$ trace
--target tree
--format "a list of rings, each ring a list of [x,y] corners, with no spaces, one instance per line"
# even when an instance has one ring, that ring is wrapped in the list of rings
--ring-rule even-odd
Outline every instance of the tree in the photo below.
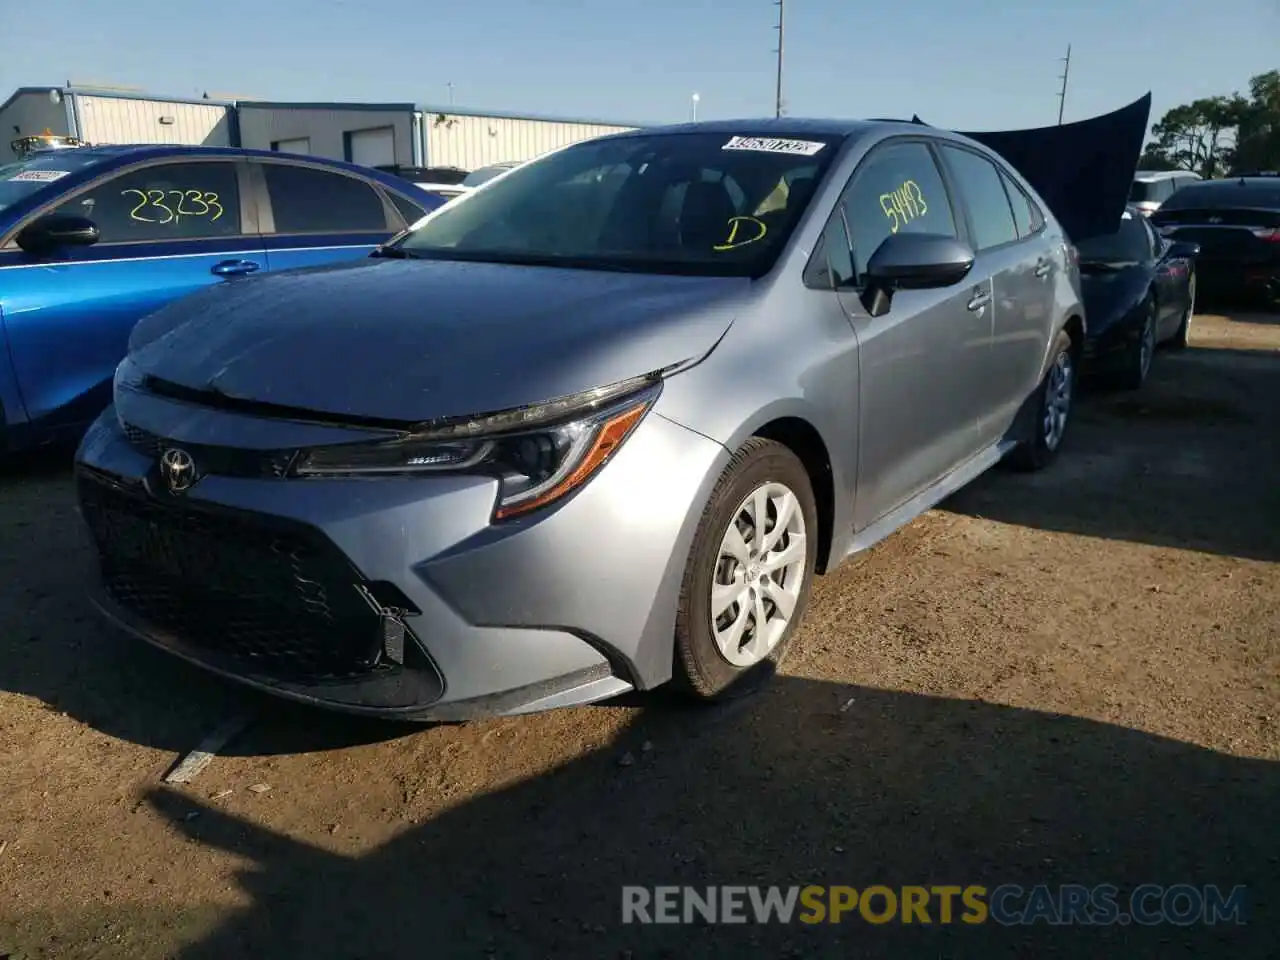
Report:
[[[1280,70],[1272,70],[1254,77],[1250,80],[1250,98],[1243,111],[1239,123],[1233,161],[1233,171],[1264,170],[1280,170]]]
[[[1142,169],[1160,170],[1185,169],[1210,178],[1237,171],[1280,169],[1280,70],[1273,70],[1251,78],[1247,98],[1238,93],[1201,99],[1169,110],[1152,129],[1153,140],[1147,144],[1139,164]]]
[[[1173,169],[1189,170],[1209,179],[1226,172],[1230,164],[1235,132],[1248,104],[1240,95],[1205,98],[1169,110],[1152,129],[1154,141],[1148,149],[1171,164]]]

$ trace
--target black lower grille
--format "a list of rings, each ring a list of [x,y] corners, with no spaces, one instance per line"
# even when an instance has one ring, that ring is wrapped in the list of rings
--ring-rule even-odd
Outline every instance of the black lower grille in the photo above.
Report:
[[[170,506],[115,487],[84,472],[78,479],[81,508],[98,548],[105,587],[116,602],[156,628],[173,634],[179,641],[241,662],[256,673],[285,680],[355,678],[374,670],[383,642],[383,619],[362,596],[362,579],[336,547],[312,530],[202,508],[186,503]]]
[[[194,457],[202,473],[234,477],[265,478],[282,478],[287,475],[294,456],[294,451],[262,451],[206,445],[179,444],[152,433],[132,424],[122,423],[123,434],[133,447],[149,457],[159,458],[165,449],[171,446],[180,446]]]

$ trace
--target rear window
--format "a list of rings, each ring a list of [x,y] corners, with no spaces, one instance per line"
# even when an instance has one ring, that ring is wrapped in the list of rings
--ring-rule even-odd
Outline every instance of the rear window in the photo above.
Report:
[[[1081,262],[1135,262],[1147,259],[1151,254],[1150,238],[1143,221],[1126,212],[1119,228],[1115,233],[1088,238],[1076,244]]]
[[[1129,202],[1134,203],[1152,202],[1157,203],[1165,202],[1177,189],[1182,181],[1172,177],[1165,177],[1153,180],[1135,180],[1131,187]]]
[[[1174,211],[1180,209],[1218,209],[1231,208],[1280,209],[1280,184],[1243,184],[1219,181],[1211,183],[1196,183],[1183,187],[1174,193],[1163,205],[1162,210]]]

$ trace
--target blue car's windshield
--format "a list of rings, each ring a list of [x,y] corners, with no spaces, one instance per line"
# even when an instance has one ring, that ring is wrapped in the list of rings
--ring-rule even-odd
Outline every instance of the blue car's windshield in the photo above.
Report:
[[[54,185],[64,177],[100,161],[100,155],[83,153],[76,149],[65,149],[38,154],[16,162],[0,165],[0,212],[44,188],[58,189]]]
[[[406,255],[429,258],[716,276],[760,276],[773,264],[839,147],[839,136],[773,137],[744,131],[740,134],[699,132],[646,133],[586,141],[519,168],[440,209],[395,245]]]

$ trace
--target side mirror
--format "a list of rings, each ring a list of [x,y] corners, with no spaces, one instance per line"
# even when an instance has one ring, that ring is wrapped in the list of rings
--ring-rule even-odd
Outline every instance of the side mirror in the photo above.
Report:
[[[1193,259],[1200,254],[1201,248],[1198,243],[1187,241],[1174,241],[1170,246],[1164,256],[1168,259]]]
[[[20,248],[31,254],[42,254],[64,247],[87,246],[96,243],[100,238],[100,232],[95,223],[84,217],[67,215],[49,214],[32,222],[17,235],[16,241]]]
[[[867,285],[864,304],[872,316],[879,316],[888,311],[893,294],[898,290],[942,288],[958,283],[970,272],[975,260],[975,253],[967,244],[953,237],[935,234],[899,233],[887,237],[872,255],[867,264]]]

